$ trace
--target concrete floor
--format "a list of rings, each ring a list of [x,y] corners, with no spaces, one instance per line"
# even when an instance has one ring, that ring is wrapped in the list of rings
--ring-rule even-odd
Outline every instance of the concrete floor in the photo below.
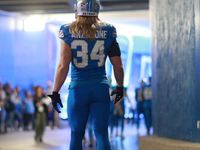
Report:
[[[56,129],[52,130],[48,127],[46,127],[45,135],[44,136],[43,143],[36,143],[34,140],[34,131],[24,131],[18,132],[16,131],[11,133],[3,134],[0,135],[0,150],[69,150],[70,134],[70,130],[67,124],[61,129]],[[113,138],[113,142],[112,140],[111,145],[112,150],[139,150],[138,141],[138,135],[145,135],[146,131],[144,126],[145,125],[141,124],[141,129],[140,127],[139,134],[136,128],[136,125],[125,124],[124,135],[125,137],[123,141],[119,136]],[[83,145],[83,150],[96,150],[95,143],[94,141],[94,146],[95,147],[91,148],[88,147],[88,143],[84,144]],[[86,131],[86,139],[88,139],[88,136]],[[114,136],[115,134],[115,128],[114,130]]]

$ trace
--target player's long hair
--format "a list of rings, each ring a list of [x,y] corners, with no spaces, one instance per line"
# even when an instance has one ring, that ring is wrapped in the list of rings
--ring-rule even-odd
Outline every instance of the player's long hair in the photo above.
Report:
[[[83,37],[89,39],[91,41],[93,41],[95,38],[96,33],[96,29],[95,25],[99,26],[98,23],[99,19],[96,17],[90,17],[82,16],[78,16],[77,20],[73,22],[70,26],[70,33],[74,35],[83,35]]]

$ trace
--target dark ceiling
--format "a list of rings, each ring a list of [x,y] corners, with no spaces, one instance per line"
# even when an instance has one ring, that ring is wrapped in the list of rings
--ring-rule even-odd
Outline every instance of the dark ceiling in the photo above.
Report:
[[[0,0],[0,10],[15,13],[27,14],[38,13],[64,13],[73,12],[74,10],[73,6],[75,2],[75,0]],[[149,7],[148,2],[149,4],[149,0],[100,0],[102,8],[102,11],[106,11],[125,10],[133,10],[148,9]]]

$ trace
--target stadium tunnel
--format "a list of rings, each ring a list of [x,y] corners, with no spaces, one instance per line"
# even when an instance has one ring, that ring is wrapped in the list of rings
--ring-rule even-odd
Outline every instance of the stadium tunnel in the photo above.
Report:
[[[102,21],[108,22],[115,25],[118,35],[117,40],[120,46],[123,65],[125,74],[124,83],[130,102],[127,102],[124,116],[126,121],[125,130],[127,136],[121,144],[116,137],[116,143],[112,143],[112,150],[140,150],[144,150],[161,149],[165,147],[168,149],[178,150],[185,147],[192,150],[199,146],[200,138],[199,126],[199,108],[200,104],[199,99],[200,82],[199,78],[200,74],[199,62],[200,56],[199,50],[200,46],[199,36],[200,14],[200,0],[168,0],[164,1],[154,0],[101,0],[101,5],[99,17]],[[20,86],[23,92],[33,86],[40,85],[45,88],[48,80],[54,81],[55,72],[60,56],[60,40],[58,37],[58,32],[61,25],[69,23],[75,20],[74,9],[74,1],[68,0],[37,0],[33,1],[21,0],[0,0],[0,80],[2,84],[9,82],[13,87]],[[48,130],[46,134],[47,138],[45,145],[34,145],[32,139],[33,133],[16,132],[3,135],[0,134],[0,150],[11,148],[18,149],[26,148],[24,149],[67,149],[69,142],[69,132],[66,128],[67,110],[67,104],[68,88],[70,81],[70,73],[61,90],[61,94],[64,104],[60,117],[63,127],[54,131]],[[136,109],[135,89],[139,87],[141,80],[146,81],[152,75],[153,111],[153,128],[151,131],[152,136],[146,137],[143,116],[137,116],[131,108]],[[112,87],[116,86],[112,67],[108,59],[106,65],[107,76],[113,79],[111,85]],[[139,132],[139,136],[135,125],[130,125],[129,121],[137,117],[141,117],[142,123],[142,128]],[[57,138],[57,142],[53,144],[56,138],[49,138],[63,133],[67,134]],[[178,144],[171,145],[174,141]],[[26,145],[22,142],[27,140]],[[17,145],[15,142],[22,143]]]

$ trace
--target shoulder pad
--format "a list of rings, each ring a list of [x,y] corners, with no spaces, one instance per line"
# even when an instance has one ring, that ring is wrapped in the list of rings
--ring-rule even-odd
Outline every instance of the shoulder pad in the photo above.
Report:
[[[59,34],[59,38],[64,38],[64,34],[63,30],[60,29]]]
[[[72,24],[70,23],[64,25],[65,28],[70,26]]]
[[[68,35],[68,30],[70,26],[70,24],[64,24],[66,25],[62,25],[60,28],[59,33],[59,38],[61,38],[61,39],[65,37],[66,35],[67,33]]]
[[[115,38],[117,37],[116,27],[115,29],[114,25],[104,22],[102,22],[101,25],[103,28],[107,28],[107,29],[109,32],[109,36]]]

